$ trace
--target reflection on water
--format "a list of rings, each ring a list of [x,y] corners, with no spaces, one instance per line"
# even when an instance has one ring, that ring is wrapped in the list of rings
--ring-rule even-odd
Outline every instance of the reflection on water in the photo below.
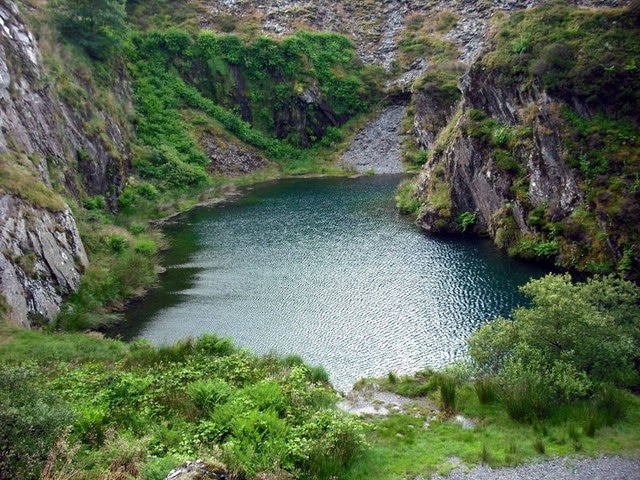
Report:
[[[505,315],[523,299],[516,289],[530,277],[543,275],[544,271],[512,260],[492,249],[486,242],[455,237],[430,238],[394,210],[393,192],[401,176],[377,176],[354,179],[305,179],[287,180],[257,188],[247,198],[234,204],[189,212],[181,223],[167,229],[173,246],[165,261],[168,271],[163,275],[161,288],[128,312],[129,323],[119,332],[127,339],[143,337],[160,344],[207,332],[229,337],[259,353],[273,352],[301,354],[309,363],[325,365],[336,387],[346,389],[360,377],[384,375],[390,371],[407,374],[427,366],[440,367],[464,356],[467,335],[494,315]]]

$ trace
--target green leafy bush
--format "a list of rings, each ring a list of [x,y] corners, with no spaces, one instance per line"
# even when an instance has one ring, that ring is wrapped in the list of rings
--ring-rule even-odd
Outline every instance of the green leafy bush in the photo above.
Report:
[[[474,212],[463,212],[457,215],[457,222],[459,227],[462,232],[465,232],[470,226],[474,225],[477,219],[477,214]]]
[[[104,209],[106,205],[106,201],[102,195],[97,195],[92,197],[86,198],[83,202],[84,207],[88,210],[99,210]]]
[[[27,367],[16,367],[0,366],[0,453],[0,478],[38,479],[43,466],[49,452],[65,427],[69,426],[74,419],[70,407],[56,395],[42,387],[42,383],[34,371]]]
[[[200,412],[205,413],[210,412],[218,405],[227,401],[232,394],[232,390],[226,381],[219,379],[213,379],[211,380],[197,380],[187,385],[186,392],[189,397],[194,403]]]
[[[117,54],[122,47],[125,35],[126,27],[125,21],[126,15],[124,0],[57,0],[50,5],[55,21],[60,32],[65,38],[83,48],[91,58],[103,61]]]
[[[500,386],[500,396],[508,411],[515,418],[525,420],[546,416],[554,406],[576,401],[592,393],[595,385],[605,384],[626,387],[636,386],[640,379],[635,366],[639,360],[640,326],[637,321],[640,310],[637,301],[640,291],[636,285],[614,277],[595,277],[584,283],[572,283],[569,275],[549,275],[537,280],[532,280],[521,289],[532,301],[532,307],[513,310],[513,321],[498,318],[481,328],[469,338],[470,354],[480,371],[495,374]],[[629,320],[635,315],[636,320]]]
[[[337,411],[321,411],[312,416],[309,420],[294,428],[288,446],[288,453],[299,468],[309,472],[314,478],[330,478],[344,470],[361,453],[364,446],[362,437],[363,427],[361,423],[351,416]]]
[[[395,198],[396,206],[400,212],[404,214],[417,215],[422,206],[416,190],[417,186],[413,181],[403,181],[397,188]]]
[[[116,233],[117,234],[113,234],[106,238],[106,242],[110,249],[115,252],[120,253],[126,250],[129,245],[129,239],[125,235]]]

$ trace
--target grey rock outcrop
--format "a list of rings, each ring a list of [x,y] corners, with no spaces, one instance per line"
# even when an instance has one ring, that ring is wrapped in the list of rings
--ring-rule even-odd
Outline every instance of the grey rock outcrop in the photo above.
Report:
[[[377,118],[362,129],[354,138],[342,157],[340,161],[345,168],[353,170],[358,173],[370,172],[380,174],[402,173],[403,169],[401,159],[400,136],[401,121],[407,108],[396,105],[385,109]]]
[[[75,89],[64,98],[53,76],[45,69],[37,39],[14,0],[0,0],[0,178],[0,291],[9,307],[9,317],[17,323],[28,327],[38,316],[41,322],[52,319],[58,312],[62,299],[78,286],[80,275],[88,261],[73,215],[54,190],[62,191],[65,196],[78,198],[80,194],[103,195],[111,206],[115,205],[117,196],[123,187],[129,166],[127,145],[132,134],[131,128],[117,115],[90,97],[93,93],[90,83],[78,80],[73,84]],[[122,82],[114,94],[118,104],[130,104],[127,82]],[[50,208],[45,201],[37,202],[28,194],[35,190],[46,197],[56,197],[61,207]]]
[[[232,176],[236,176],[249,173],[267,165],[268,161],[258,153],[252,149],[233,140],[215,136],[210,134],[206,134],[201,137],[200,142],[206,155],[210,158],[211,162],[208,168],[211,173],[219,175]]]
[[[186,462],[173,470],[167,475],[166,480],[227,480],[227,478],[224,466],[215,462],[208,462],[201,460],[195,460],[197,461]]]
[[[53,183],[61,183],[70,193],[82,189],[91,195],[104,194],[112,204],[123,185],[128,166],[127,137],[132,136],[131,127],[115,119],[111,112],[99,107],[90,97],[93,93],[89,87],[84,91],[71,92],[66,101],[62,100],[44,68],[39,47],[23,16],[13,0],[0,0],[0,153],[16,152],[27,155],[34,177],[49,187]],[[122,82],[121,101],[130,104],[130,95],[126,82]],[[95,132],[89,132],[88,123],[93,122]],[[75,179],[75,173],[80,173],[80,185]],[[85,101],[73,106],[68,102],[81,102],[83,95]],[[53,169],[60,178],[51,178]]]
[[[75,289],[80,282],[80,274],[89,263],[71,212],[68,208],[59,212],[52,212],[46,209],[35,207],[17,197],[3,194],[0,198],[0,266],[0,290],[11,308],[10,319],[15,323],[28,327],[38,319],[43,320],[53,318],[58,312],[62,297]]]
[[[253,0],[219,0],[206,3],[206,9],[199,14],[199,21],[203,27],[215,29],[217,16],[224,15],[234,18],[248,18],[257,23],[262,32],[273,35],[285,35],[304,27],[320,30],[339,32],[349,36],[355,43],[359,57],[366,63],[375,63],[391,69],[396,58],[397,42],[409,16],[421,15],[432,18],[441,12],[453,12],[459,17],[445,37],[460,46],[460,60],[470,64],[486,44],[485,37],[491,16],[498,11],[512,11],[526,9],[546,2],[546,0],[498,0],[492,1],[472,0],[386,0],[371,2],[355,2],[351,0],[275,0],[267,2],[257,2]],[[592,7],[619,7],[621,2],[614,0],[577,0],[570,3]]]
[[[477,228],[494,237],[499,226],[499,211],[509,207],[520,231],[529,231],[524,218],[526,211],[512,188],[513,174],[497,166],[496,160],[484,142],[462,133],[462,124],[470,110],[479,109],[496,121],[509,126],[526,125],[531,128],[533,144],[516,152],[526,170],[529,181],[528,200],[533,207],[547,205],[558,219],[566,217],[584,200],[575,172],[571,170],[563,159],[563,144],[559,135],[561,128],[557,116],[559,102],[549,97],[545,91],[535,87],[526,90],[500,85],[492,73],[479,68],[473,68],[465,77],[461,86],[463,96],[455,126],[451,126],[452,134],[444,149],[435,155],[430,163],[424,168],[419,181],[420,193],[425,194],[438,169],[444,169],[446,181],[450,188],[451,214],[474,211],[477,215]],[[427,208],[418,222],[428,231],[438,231],[433,211]],[[425,138],[433,147],[433,132],[419,132],[419,137]],[[440,222],[444,230],[452,229],[451,225]]]

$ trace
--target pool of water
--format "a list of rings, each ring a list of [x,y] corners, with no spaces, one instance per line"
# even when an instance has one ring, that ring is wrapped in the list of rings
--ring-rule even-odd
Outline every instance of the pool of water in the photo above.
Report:
[[[342,178],[285,180],[256,187],[238,202],[191,211],[166,230],[172,247],[164,260],[167,268],[159,288],[127,311],[127,322],[116,332],[125,339],[146,338],[159,345],[208,332],[231,338],[258,353],[300,354],[308,363],[324,365],[337,389],[348,389],[358,378],[384,375],[391,371],[400,374],[414,372],[427,366],[439,368],[465,356],[467,336],[479,326],[497,315],[507,315],[512,308],[524,302],[517,286],[546,273],[543,269],[510,259],[484,241],[459,237],[434,237],[426,235],[407,218],[399,215],[394,206],[393,193],[402,176],[370,176],[353,179]]]

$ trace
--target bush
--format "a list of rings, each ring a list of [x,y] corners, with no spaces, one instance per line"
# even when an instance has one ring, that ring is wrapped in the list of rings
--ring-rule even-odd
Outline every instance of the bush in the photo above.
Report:
[[[472,226],[476,222],[477,218],[477,214],[474,212],[463,212],[457,215],[457,223],[461,231],[464,232],[466,231],[468,227]]]
[[[329,383],[329,374],[323,366],[314,366],[309,368],[309,379],[313,382],[318,382]]]
[[[0,453],[0,479],[38,479],[42,468],[49,452],[65,427],[71,424],[72,416],[70,408],[57,396],[43,389],[43,383],[28,367],[12,367],[0,366]]]
[[[493,402],[496,398],[496,387],[495,378],[488,376],[482,376],[474,380],[473,385],[478,398],[479,404],[489,404]]]
[[[133,251],[147,257],[152,257],[157,254],[158,249],[156,244],[154,241],[147,239],[141,239],[136,241],[133,247]]]
[[[221,379],[213,379],[211,380],[200,380],[190,383],[186,386],[186,393],[198,409],[203,414],[210,413],[215,407],[227,401],[230,397],[232,393],[232,389],[227,382]]]
[[[407,180],[409,181],[404,181],[397,187],[395,199],[396,203],[396,206],[400,212],[404,214],[417,215],[422,206],[416,190],[417,186],[414,182]]]
[[[124,0],[57,0],[50,5],[57,26],[61,34],[68,40],[84,49],[89,56],[96,60],[106,60],[119,52],[122,47],[126,28],[125,20],[126,14]]]
[[[585,431],[587,435],[593,437],[597,429],[606,426],[610,426],[625,417],[628,401],[625,396],[624,392],[610,386],[604,385],[594,394],[587,405],[584,417],[586,418]]]
[[[126,250],[129,244],[129,240],[125,235],[116,233],[111,235],[107,237],[106,242],[110,249],[116,253],[120,253]]]
[[[639,358],[640,328],[631,318],[640,314],[639,298],[640,288],[632,283],[610,277],[595,277],[584,283],[572,283],[569,275],[549,275],[537,280],[532,280],[520,289],[533,300],[530,308],[519,308],[513,311],[513,322],[503,319],[497,319],[480,328],[469,340],[470,354],[480,372],[496,373],[500,388],[500,396],[510,415],[515,419],[529,420],[546,416],[554,406],[586,398],[596,384],[610,384],[630,387],[638,384],[638,372],[635,367]]]
[[[517,421],[532,421],[545,418],[549,415],[554,399],[554,392],[546,380],[545,371],[539,372],[539,365],[533,366],[514,361],[508,363],[500,377],[499,392],[499,397],[506,411],[511,418]]]
[[[329,478],[341,474],[363,449],[364,445],[362,437],[363,425],[350,415],[335,411],[322,411],[317,413],[308,421],[301,425],[294,428],[288,446],[288,453],[296,465],[306,471],[310,472],[313,478]]]
[[[457,388],[455,380],[451,377],[445,374],[441,374],[438,379],[438,383],[439,387],[440,395],[441,406],[446,413],[451,413],[455,411],[456,407],[456,394]]]
[[[99,210],[104,209],[106,205],[105,199],[102,195],[98,195],[91,197],[87,198],[83,201],[84,207],[88,210]]]
[[[207,355],[220,356],[227,356],[236,352],[237,350],[233,343],[233,341],[227,338],[222,338],[212,334],[203,334],[195,340],[195,349]]]

